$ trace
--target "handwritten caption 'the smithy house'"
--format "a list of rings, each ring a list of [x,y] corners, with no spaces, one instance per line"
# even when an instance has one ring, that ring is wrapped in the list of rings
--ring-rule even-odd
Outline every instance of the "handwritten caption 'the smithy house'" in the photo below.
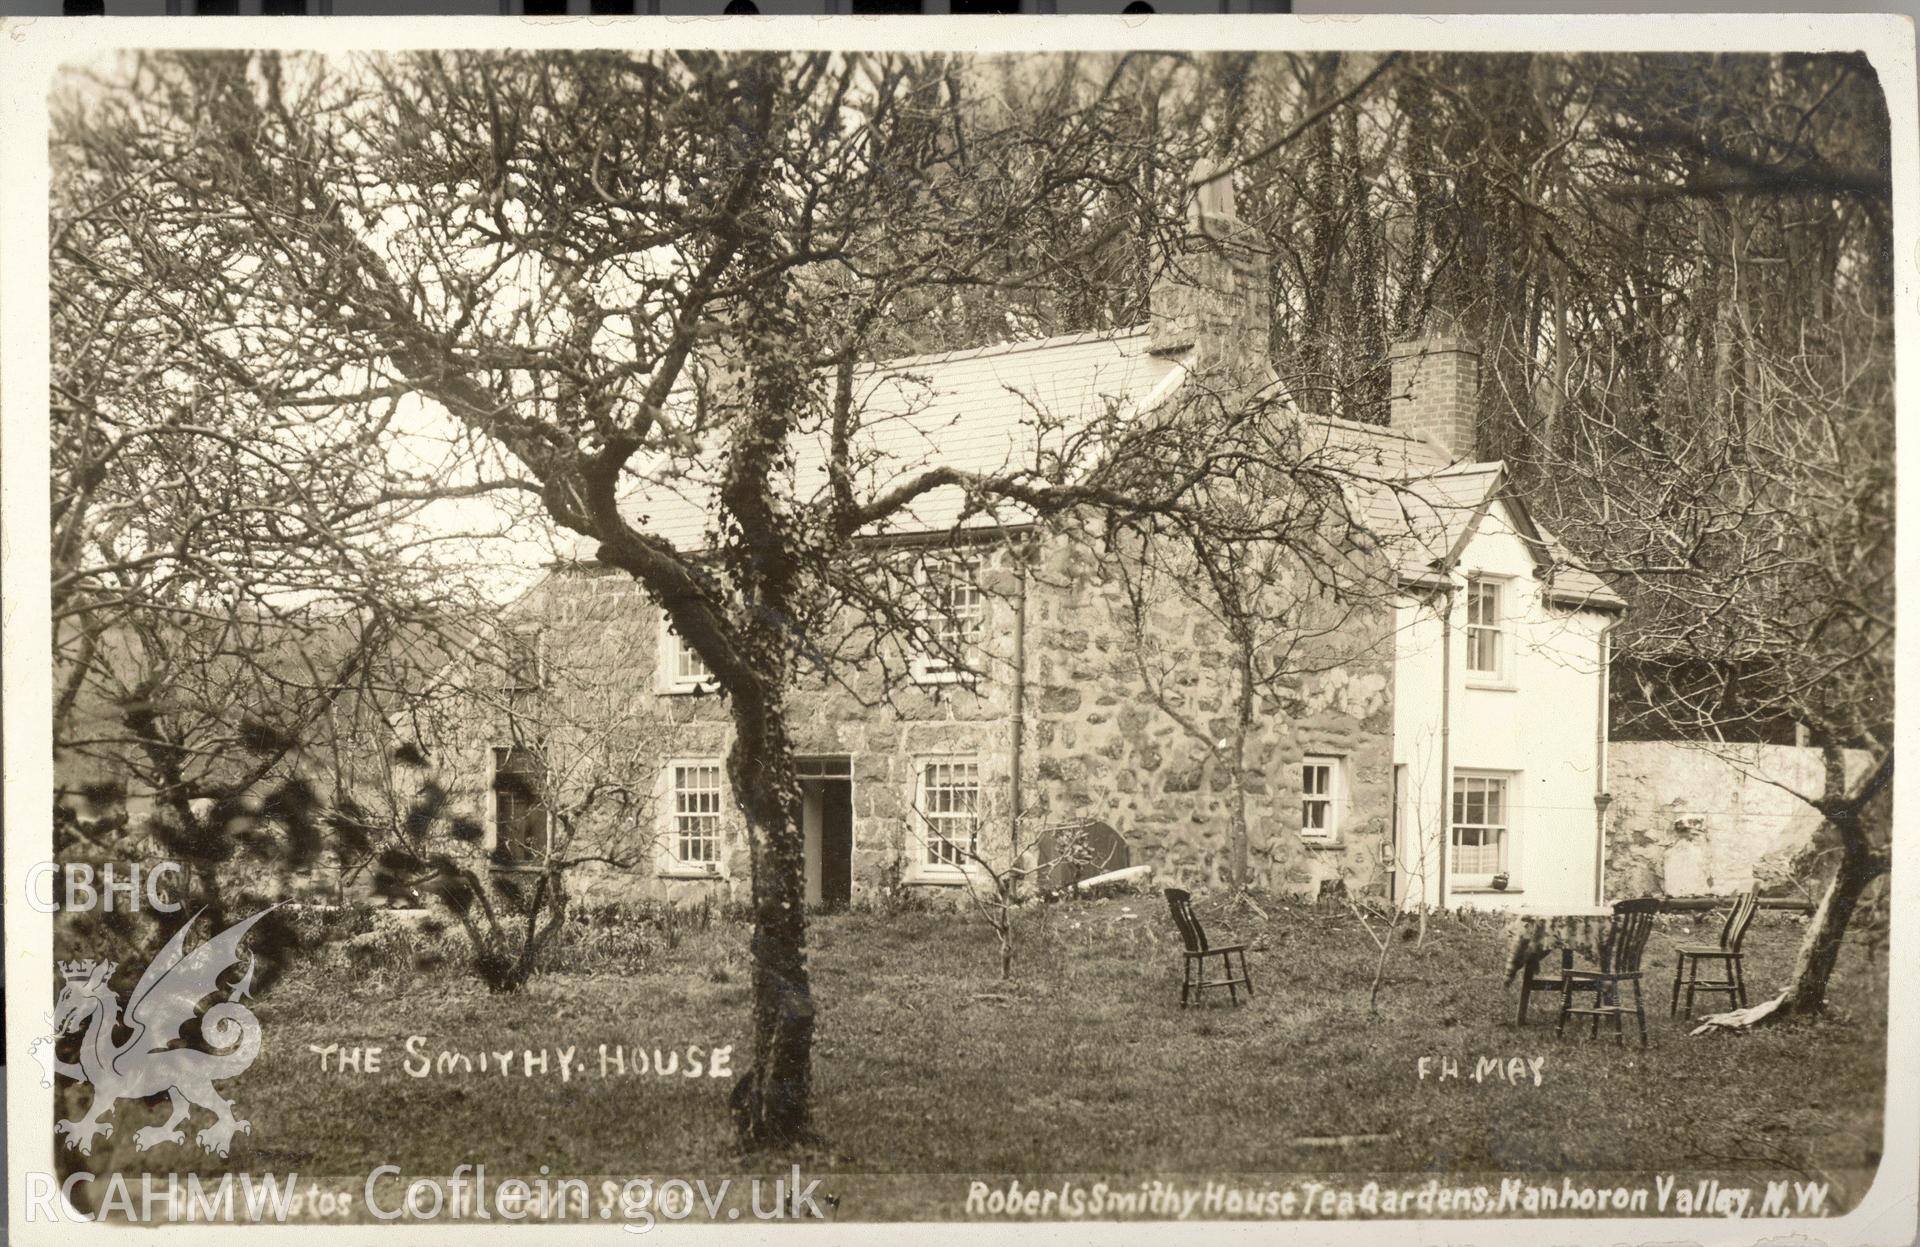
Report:
[[[468,1051],[430,1047],[427,1037],[412,1034],[397,1053],[384,1046],[306,1045],[319,1059],[321,1073],[369,1076],[403,1075],[414,1078],[481,1076],[572,1079],[594,1076],[602,1078],[644,1076],[693,1079],[733,1077],[733,1045],[709,1046],[694,1044],[674,1046],[606,1044]]]

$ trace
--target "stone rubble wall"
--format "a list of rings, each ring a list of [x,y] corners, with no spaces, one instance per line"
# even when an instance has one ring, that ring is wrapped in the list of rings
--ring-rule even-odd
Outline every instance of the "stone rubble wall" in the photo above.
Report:
[[[1144,691],[1130,645],[1124,597],[1112,568],[1083,542],[1046,541],[1027,576],[1026,687],[1022,845],[1031,845],[1045,824],[1085,817],[1103,819],[1129,841],[1135,863],[1153,865],[1156,881],[1205,889],[1224,887],[1230,870],[1231,772]],[[900,883],[920,845],[908,832],[917,757],[974,753],[981,765],[985,851],[998,854],[1016,832],[1008,807],[1013,748],[1013,624],[1018,580],[1004,550],[982,555],[988,614],[981,660],[986,676],[971,684],[920,685],[876,667],[842,672],[844,684],[811,683],[790,695],[790,721],[799,754],[852,756],[854,896]],[[1391,795],[1391,639],[1385,618],[1369,619],[1351,645],[1351,660],[1262,698],[1247,755],[1251,863],[1256,883],[1309,895],[1334,878],[1357,890],[1382,887],[1378,848],[1387,835]],[[591,719],[594,699],[642,741],[632,759],[640,772],[656,774],[669,758],[724,758],[731,734],[726,705],[718,695],[661,695],[657,682],[659,612],[625,575],[577,568],[551,575],[512,609],[515,617],[541,624],[551,682],[577,690],[559,718]],[[1174,601],[1159,610],[1160,635],[1176,637],[1186,657],[1168,691],[1186,717],[1225,737],[1231,731],[1230,647],[1195,605]],[[744,900],[750,878],[745,830],[729,813],[724,877],[713,881],[663,878],[652,869],[583,868],[573,883],[584,901],[719,893]],[[1344,757],[1348,787],[1343,837],[1336,846],[1310,846],[1299,839],[1299,763],[1305,752]],[[483,812],[501,714],[478,706],[441,766],[458,805]],[[665,822],[656,799],[595,830],[628,846],[649,842]],[[964,889],[929,889],[964,905]]]
[[[1046,550],[1030,589],[1028,718],[1031,724],[1033,795],[1056,818],[1100,818],[1128,840],[1134,863],[1154,866],[1155,882],[1201,890],[1227,887],[1231,869],[1230,831],[1234,784],[1230,762],[1181,723],[1202,727],[1214,741],[1231,740],[1235,727],[1234,651],[1219,625],[1197,606],[1176,599],[1155,602],[1149,623],[1160,653],[1165,705],[1147,693],[1123,582],[1086,544],[1060,542]],[[1341,651],[1329,671],[1262,692],[1245,752],[1250,862],[1256,885],[1308,896],[1336,878],[1358,892],[1385,885],[1378,852],[1389,832],[1391,800],[1392,643],[1387,620],[1373,615],[1338,641]],[[1300,839],[1300,761],[1305,753],[1343,757],[1348,789],[1342,838],[1332,846],[1310,845]]]

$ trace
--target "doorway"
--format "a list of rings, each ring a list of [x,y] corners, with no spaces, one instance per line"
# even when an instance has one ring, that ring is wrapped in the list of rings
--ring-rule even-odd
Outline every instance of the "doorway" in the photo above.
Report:
[[[802,787],[805,878],[805,902],[811,906],[846,904],[852,897],[853,804],[850,756],[801,758],[796,761]]]
[[[1406,827],[1406,811],[1405,804],[1407,795],[1406,764],[1395,764],[1392,769],[1392,789],[1388,837],[1385,846],[1389,905],[1397,906],[1401,903],[1405,885],[1402,875],[1400,850]]]

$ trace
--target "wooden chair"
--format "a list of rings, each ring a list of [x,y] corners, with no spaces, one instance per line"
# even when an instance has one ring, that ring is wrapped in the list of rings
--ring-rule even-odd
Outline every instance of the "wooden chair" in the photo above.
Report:
[[[1193,910],[1190,893],[1184,890],[1170,887],[1164,890],[1174,922],[1182,937],[1184,949],[1181,1007],[1186,1008],[1191,1000],[1197,1003],[1204,988],[1226,986],[1232,1002],[1238,1005],[1238,988],[1244,986],[1250,998],[1255,994],[1247,966],[1244,944],[1210,945],[1204,930]],[[1207,958],[1220,957],[1224,978],[1206,979]],[[1240,969],[1235,973],[1233,960],[1237,955]]]
[[[1748,892],[1736,899],[1729,911],[1716,945],[1682,944],[1676,949],[1677,959],[1670,1011],[1670,1017],[1679,1011],[1683,985],[1685,990],[1687,1016],[1693,1016],[1695,993],[1726,993],[1732,1008],[1746,1008],[1748,1003],[1741,945],[1759,907],[1759,885],[1755,884]],[[1700,978],[1702,963],[1714,963],[1725,968],[1722,978]]]
[[[1536,962],[1530,959],[1523,965],[1517,1024],[1526,1025],[1529,997],[1536,992],[1550,992],[1557,996],[1562,993],[1563,979],[1538,976],[1536,972]],[[1562,974],[1573,968],[1573,952],[1563,947],[1560,951],[1560,962]]]
[[[1620,1001],[1620,985],[1626,984],[1632,987],[1634,1002],[1631,1010],[1637,1018],[1641,1047],[1647,1046],[1645,1013],[1640,984],[1642,959],[1660,903],[1659,898],[1639,898],[1617,902],[1599,943],[1597,969],[1567,968],[1562,973],[1562,1001],[1555,1034],[1563,1036],[1569,1016],[1592,1017],[1590,1038],[1598,1038],[1601,1018],[1611,1018],[1617,1043],[1624,1045],[1624,1016],[1628,1010]],[[1575,992],[1593,992],[1592,1006],[1575,1007],[1573,999]]]

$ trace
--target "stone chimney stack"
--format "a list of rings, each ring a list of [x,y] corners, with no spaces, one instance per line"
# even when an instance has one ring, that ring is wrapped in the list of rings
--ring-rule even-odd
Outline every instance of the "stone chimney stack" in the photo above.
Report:
[[[1150,298],[1150,349],[1155,356],[1178,357],[1193,351],[1198,374],[1223,375],[1242,385],[1261,387],[1274,379],[1269,356],[1269,293],[1253,231],[1236,217],[1231,173],[1219,177],[1220,167],[1202,158],[1190,177],[1187,227],[1180,246],[1154,280]]]
[[[1435,443],[1455,462],[1477,460],[1476,420],[1480,380],[1480,356],[1454,326],[1431,328],[1424,336],[1390,347],[1390,427]]]

